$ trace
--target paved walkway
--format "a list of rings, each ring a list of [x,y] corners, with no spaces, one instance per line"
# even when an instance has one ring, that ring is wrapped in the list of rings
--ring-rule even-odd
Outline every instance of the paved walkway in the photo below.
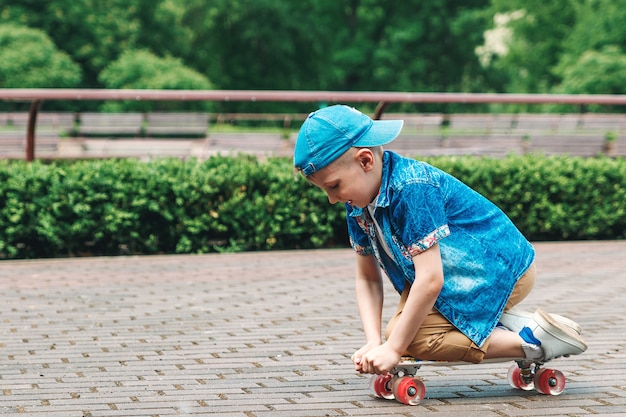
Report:
[[[0,414],[12,416],[166,416],[211,415],[246,417],[315,416],[475,416],[498,417],[535,416],[626,416],[626,241],[613,242],[537,243],[539,278],[534,292],[522,303],[530,309],[538,306],[570,316],[581,323],[590,349],[583,355],[553,362],[569,378],[565,393],[555,397],[511,389],[506,380],[507,364],[490,364],[423,369],[428,396],[420,405],[413,407],[371,397],[367,378],[354,373],[348,357],[363,342],[352,287],[352,254],[350,250],[300,251],[237,254],[4,261],[0,263]],[[385,313],[388,318],[398,298],[390,291]]]

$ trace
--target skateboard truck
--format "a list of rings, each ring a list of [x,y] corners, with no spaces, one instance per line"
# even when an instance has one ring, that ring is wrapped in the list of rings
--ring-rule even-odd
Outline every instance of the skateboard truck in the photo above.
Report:
[[[557,370],[540,367],[544,364],[540,362],[516,361],[516,365],[512,365],[508,371],[507,378],[510,385],[514,388],[525,390],[530,390],[535,389],[542,394],[551,395],[558,395],[564,390],[566,382],[564,374]]]
[[[409,405],[417,405],[425,398],[426,390],[424,382],[416,375],[418,370],[423,366],[451,366],[470,365],[470,363],[460,362],[423,361],[404,356],[401,361],[390,373],[382,375],[374,375],[370,381],[370,387],[375,396],[386,399],[394,399],[399,402]],[[541,367],[545,364],[541,362],[517,360],[508,370],[507,379],[510,385],[514,388],[524,390],[535,390],[540,393],[548,395],[558,395],[564,390],[566,382],[564,374],[557,370]]]

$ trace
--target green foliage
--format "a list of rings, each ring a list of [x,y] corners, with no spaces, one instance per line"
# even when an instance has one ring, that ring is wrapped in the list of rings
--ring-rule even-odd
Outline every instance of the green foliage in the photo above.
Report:
[[[333,88],[325,80],[327,76],[329,57],[328,39],[334,28],[322,26],[315,16],[322,18],[322,14],[329,4],[329,0],[314,2],[277,1],[273,0],[216,0],[209,3],[203,0],[189,0],[184,14],[183,25],[191,28],[190,53],[184,58],[192,66],[206,72],[211,80],[219,81],[219,89],[267,89],[304,90]],[[245,111],[256,111],[253,103],[229,103],[224,106]],[[264,103],[264,112],[288,108],[284,104]],[[301,112],[307,111],[311,105],[301,104]],[[289,105],[289,111],[294,111],[293,105]]]
[[[293,172],[290,158],[276,158],[261,162],[250,156],[236,157],[214,157],[205,161],[168,159],[158,159],[147,162],[135,160],[105,160],[44,163],[40,162],[0,161],[0,259],[90,255],[223,252],[347,246],[344,207],[340,205],[330,206],[324,193]],[[626,159],[550,157],[534,155],[498,159],[463,157],[437,157],[426,160],[451,173],[499,205],[531,240],[593,239],[626,239]]]
[[[514,15],[518,16],[505,26],[512,31],[506,44],[506,52],[499,55],[490,66],[490,71],[501,74],[502,91],[518,93],[622,94],[626,91],[625,78],[623,74],[624,56],[626,49],[626,0],[560,0],[547,2],[538,0],[492,0],[491,14]],[[551,111],[564,111],[563,106],[544,106]],[[517,105],[513,109],[529,111],[529,106]],[[591,106],[592,110],[607,111],[607,107]]]
[[[145,13],[154,9],[151,5],[152,0],[110,0],[106,1],[92,0],[52,0],[44,2],[16,0],[3,0],[0,10],[0,21],[14,22],[42,29],[51,37],[58,46],[71,55],[74,61],[80,63],[85,77],[83,87],[98,87],[96,80],[98,73],[118,56],[125,49],[135,47],[141,32],[141,20],[146,18]],[[166,31],[167,27],[161,28]]]
[[[0,22],[15,22],[42,29],[81,66],[85,75],[82,87],[111,88],[99,74],[127,51],[143,50],[180,59],[183,65],[202,74],[220,89],[256,89],[438,91],[457,91],[467,88],[484,92],[484,74],[472,52],[481,40],[484,19],[473,12],[489,5],[489,0],[447,0],[438,2],[369,0],[349,3],[326,0],[295,2],[271,0],[191,0],[183,2],[172,0],[113,0],[105,2],[93,0],[51,0],[42,4],[20,0],[4,0],[0,6]],[[269,103],[264,105],[263,111],[309,111],[310,104]],[[224,108],[255,111],[255,103],[223,103]]]
[[[527,156],[510,156],[505,159],[437,158],[430,162],[454,175],[491,200],[507,213],[525,235],[533,240],[617,239],[626,238],[626,160],[605,158],[551,157],[531,155]]]
[[[491,64],[491,69],[502,73],[505,77],[503,89],[508,92],[521,93],[543,93],[548,92],[553,84],[558,82],[558,78],[551,72],[552,67],[558,63],[564,37],[571,32],[571,27],[575,21],[575,10],[574,3],[578,0],[562,0],[546,2],[541,0],[492,0],[491,14],[495,20],[508,20],[506,24],[501,26],[502,31],[492,39],[492,43],[499,43],[505,48]],[[509,37],[505,36],[507,30],[511,31]],[[494,20],[493,24],[497,26]]]
[[[262,164],[248,157],[234,158],[215,157],[203,162],[159,159],[147,163],[135,160],[112,160],[44,163],[38,162],[31,163],[0,161],[0,258],[24,258],[94,254],[113,255],[135,253],[185,253],[322,247],[345,241],[343,208],[328,206],[325,195],[291,172],[291,162],[287,160],[272,160]]]
[[[626,6],[626,0],[580,0],[572,3],[576,12],[576,16],[573,27],[567,34],[563,41],[561,64],[566,65],[576,60],[587,51],[601,51],[604,47],[612,45],[620,48],[622,52],[626,51]]]
[[[564,41],[559,63],[553,69],[553,73],[560,77],[562,81],[554,87],[553,92],[577,94],[626,94],[626,24],[626,0],[596,0],[576,2],[576,23]],[[621,111],[614,107],[593,105],[588,108],[594,111]]]
[[[81,68],[71,60],[67,54],[59,50],[43,30],[29,28],[13,24],[0,24],[0,88],[61,88],[76,87],[81,81]]]
[[[400,2],[373,1],[362,2],[355,11],[357,19],[353,28],[358,37],[351,41],[351,34],[342,31],[345,37],[343,45],[351,45],[354,50],[367,52],[361,60],[353,62],[349,55],[336,62],[338,69],[351,69],[342,82],[345,88],[360,90],[437,91],[464,91],[475,86],[466,84],[469,78],[481,77],[482,72],[473,50],[482,40],[483,21],[481,17],[473,12],[488,5],[488,1],[464,1],[450,0],[431,2],[413,0]],[[342,49],[337,46],[338,57]]]
[[[106,88],[119,89],[172,89],[191,90],[212,89],[211,83],[205,76],[185,66],[180,59],[169,57],[161,58],[146,50],[127,50],[120,57],[105,68],[99,75],[99,80]],[[149,111],[160,110],[164,111],[171,110],[210,110],[208,104],[203,102],[177,102],[115,101],[105,103],[104,110],[109,111]]]
[[[582,54],[578,60],[571,65],[560,68],[559,71],[563,76],[563,81],[557,89],[563,93],[576,94],[626,94],[626,53],[622,52],[617,46],[606,46],[600,51],[589,50]]]
[[[122,85],[146,85],[169,88],[264,89],[306,90],[487,92],[544,93],[568,91],[624,93],[623,57],[626,52],[626,0],[445,0],[426,2],[421,0],[299,1],[263,0],[74,0],[51,0],[47,1],[3,0],[0,4],[0,23],[36,28],[47,35],[61,52],[82,68],[81,87],[98,88]],[[50,47],[19,42],[14,56],[0,56],[0,65],[12,83],[0,80],[0,85],[27,87],[26,82],[39,86],[75,86],[80,80],[74,67],[57,70],[38,61]],[[284,103],[226,102],[217,104],[220,112],[308,112],[312,103]],[[485,110],[486,106],[476,105],[424,103],[420,104],[394,104],[390,111],[452,112]],[[516,104],[506,106],[495,104],[488,107],[492,111],[562,111],[562,107]],[[145,72],[133,65],[133,56],[147,57]],[[87,100],[79,105],[94,110],[101,104]],[[129,108],[132,103],[113,103],[114,109]],[[495,23],[502,16],[512,17],[505,24]],[[159,68],[173,68],[165,75]],[[46,103],[47,109],[58,103]]]

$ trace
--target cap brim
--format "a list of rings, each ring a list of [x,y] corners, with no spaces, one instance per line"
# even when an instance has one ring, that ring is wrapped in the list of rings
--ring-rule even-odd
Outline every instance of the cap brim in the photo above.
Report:
[[[381,146],[389,143],[395,139],[400,133],[402,129],[404,121],[402,120],[374,120],[371,128],[364,134],[363,134],[353,146],[358,147],[366,147]]]

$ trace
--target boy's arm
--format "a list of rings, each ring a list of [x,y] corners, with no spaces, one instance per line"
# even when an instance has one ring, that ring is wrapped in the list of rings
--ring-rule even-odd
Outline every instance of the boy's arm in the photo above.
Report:
[[[362,372],[384,374],[396,365],[414,338],[426,317],[433,307],[443,285],[443,270],[439,247],[436,243],[434,246],[413,258],[415,269],[415,279],[410,289],[408,298],[401,314],[388,340],[382,345],[366,354],[363,359]]]
[[[415,279],[410,289],[408,297],[402,313],[388,341],[390,345],[398,354],[402,355],[413,340],[418,330],[433,307],[436,300],[439,295],[443,285],[443,268],[438,243],[434,246],[422,253],[413,257],[415,269]]]
[[[361,371],[360,366],[361,358],[365,353],[373,348],[382,344],[381,334],[382,324],[382,311],[384,299],[382,277],[377,261],[373,255],[363,256],[356,254],[356,274],[355,285],[357,306],[366,340],[366,345],[352,355],[352,359],[355,365],[356,371]]]

